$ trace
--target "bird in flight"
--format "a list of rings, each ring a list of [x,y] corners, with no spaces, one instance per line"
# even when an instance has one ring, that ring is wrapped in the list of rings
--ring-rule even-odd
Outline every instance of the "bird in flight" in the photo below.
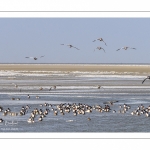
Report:
[[[27,58],[31,58],[35,60],[39,59],[36,57],[24,57]],[[43,56],[38,57],[41,58],[45,56]]]
[[[137,48],[133,48],[125,46],[125,47],[120,48],[115,51],[118,51],[122,49],[127,50],[128,48],[132,49],[136,49]]]
[[[105,50],[101,47],[97,47],[96,49],[101,50],[103,50],[105,53]],[[95,52],[95,48],[94,50]]]
[[[148,76],[142,81],[142,85],[145,81],[145,80],[150,79],[150,76]]]
[[[99,38],[92,41],[95,42],[97,40],[104,42],[106,46],[107,46],[107,45],[102,38]]]
[[[70,47],[68,48],[74,48],[78,50],[81,50],[79,49],[78,48],[73,46],[73,45],[68,44],[69,45],[65,45]],[[64,45],[66,44],[62,44],[60,45]]]

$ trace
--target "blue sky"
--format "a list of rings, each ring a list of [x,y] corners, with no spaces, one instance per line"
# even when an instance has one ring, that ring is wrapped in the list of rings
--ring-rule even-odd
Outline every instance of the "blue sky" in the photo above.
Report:
[[[0,18],[0,54],[1,56],[0,63],[150,63],[150,18]],[[132,49],[116,51],[119,47],[120,48],[124,46],[127,46],[136,48],[136,50]],[[66,44],[71,44],[81,50],[77,50],[66,46],[59,45],[63,43]],[[29,59],[24,57],[31,56],[39,57],[43,55],[46,56],[37,60]],[[106,42],[107,46],[101,41],[91,42],[98,38],[102,38]],[[99,46],[105,49],[106,53],[101,50],[94,51],[94,49]]]

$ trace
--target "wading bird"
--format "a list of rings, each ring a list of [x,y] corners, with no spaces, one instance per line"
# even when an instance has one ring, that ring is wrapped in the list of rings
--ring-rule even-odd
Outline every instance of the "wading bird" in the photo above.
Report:
[[[100,50],[103,50],[105,53],[105,51],[102,47],[98,47],[95,49],[94,48],[94,52],[96,49]]]
[[[95,42],[97,40],[104,42],[106,46],[107,46],[107,45],[102,38],[98,38],[98,39],[92,41]]]
[[[142,85],[145,81],[145,80],[150,79],[150,76],[148,76],[142,81]]]
[[[26,58],[30,58],[36,60],[39,58],[35,57],[24,57]],[[38,57],[41,58],[45,56],[43,56]]]
[[[81,50],[79,49],[78,48],[73,46],[74,45],[67,44],[69,45],[63,44],[60,45],[65,45],[70,47],[68,48],[74,48],[78,50]]]
[[[122,49],[127,50],[128,48],[131,49],[135,49],[137,48],[133,48],[125,46],[126,47],[123,47],[119,49],[115,50],[118,51]]]

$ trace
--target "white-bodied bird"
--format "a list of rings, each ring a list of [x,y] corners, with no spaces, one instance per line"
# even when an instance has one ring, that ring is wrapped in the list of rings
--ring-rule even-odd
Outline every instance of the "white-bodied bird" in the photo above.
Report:
[[[103,50],[105,53],[105,50],[101,47],[97,47],[96,49],[101,50]],[[95,48],[94,50],[95,52]]]
[[[97,40],[104,42],[106,46],[107,46],[107,45],[102,38],[99,38],[92,41],[95,42]]]
[[[64,44],[60,44],[63,45],[69,46],[69,48],[74,48],[78,50],[81,50],[79,49],[78,48],[73,46],[74,45],[68,44],[69,45]]]
[[[128,48],[131,49],[135,49],[137,48],[133,48],[125,46],[125,47],[120,48],[115,51],[118,51],[122,49],[127,50]]]
[[[35,57],[24,57],[26,58],[30,58],[36,60],[39,58]],[[43,56],[38,57],[41,58],[45,56]]]

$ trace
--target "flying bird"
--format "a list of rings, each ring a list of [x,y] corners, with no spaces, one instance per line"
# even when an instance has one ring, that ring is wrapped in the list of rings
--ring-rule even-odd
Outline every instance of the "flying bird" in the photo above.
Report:
[[[115,51],[118,51],[122,49],[127,50],[128,48],[131,49],[135,49],[137,48],[133,48],[125,46],[125,47],[120,48]]]
[[[68,48],[74,48],[78,50],[81,50],[79,49],[78,48],[73,46],[73,45],[68,44],[69,45],[65,45],[70,47]],[[60,45],[64,45],[66,44],[62,44]]]
[[[101,47],[97,47],[96,49],[101,50],[103,50],[105,53],[105,50]],[[95,52],[95,48],[94,50]]]
[[[26,58],[30,58],[36,60],[39,58],[35,57],[24,57]],[[38,57],[41,58],[45,56],[43,56]]]
[[[142,81],[142,85],[145,81],[145,80],[150,79],[150,76],[148,76]]]
[[[107,45],[102,38],[99,38],[92,41],[95,42],[97,40],[104,42],[106,46],[107,46]]]

